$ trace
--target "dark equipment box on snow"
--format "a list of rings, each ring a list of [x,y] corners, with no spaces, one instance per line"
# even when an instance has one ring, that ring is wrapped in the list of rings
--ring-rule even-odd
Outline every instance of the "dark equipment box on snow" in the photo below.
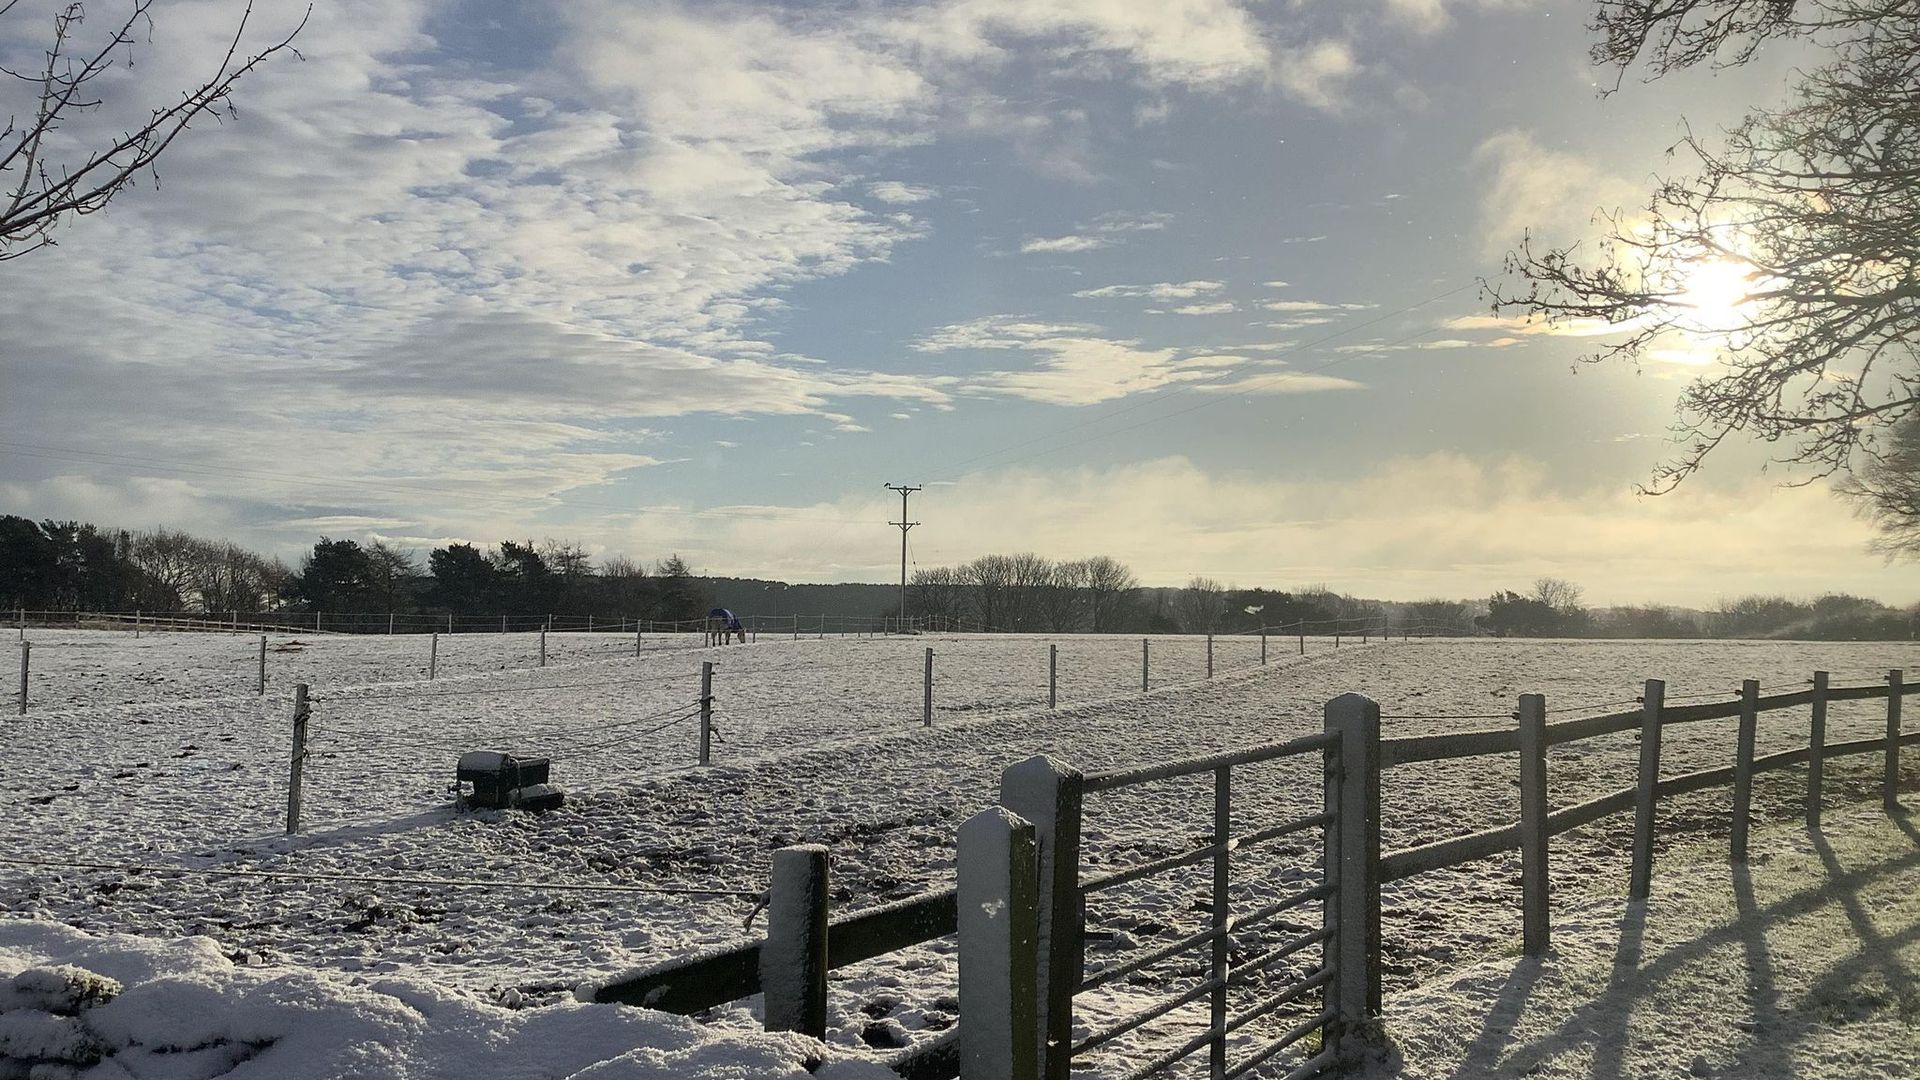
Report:
[[[563,805],[564,792],[549,784],[549,759],[542,757],[519,757],[499,751],[472,751],[462,755],[457,766],[456,787],[458,801],[465,807],[473,809],[504,809],[547,810]]]

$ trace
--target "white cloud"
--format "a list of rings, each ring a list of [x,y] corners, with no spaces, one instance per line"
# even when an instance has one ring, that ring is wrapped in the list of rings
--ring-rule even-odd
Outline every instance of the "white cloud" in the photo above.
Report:
[[[1484,140],[1470,158],[1474,167],[1489,177],[1481,198],[1482,253],[1494,257],[1515,246],[1527,230],[1551,243],[1570,241],[1589,231],[1596,210],[1618,208],[1641,198],[1639,187],[1609,173],[1580,155],[1544,147],[1528,131],[1506,130]]]
[[[880,201],[891,204],[911,204],[931,199],[936,193],[935,188],[919,185],[913,185],[897,181],[882,181],[869,184],[867,190],[870,196]]]
[[[1110,246],[1117,241],[1113,237],[1090,235],[1067,235],[1058,237],[1030,239],[1022,242],[1020,249],[1021,253],[1080,253]]]
[[[1223,282],[1206,280],[1194,280],[1183,282],[1165,282],[1147,285],[1114,285],[1078,291],[1072,295],[1081,298],[1147,298],[1163,302],[1193,298],[1225,288]]]
[[[1306,300],[1263,301],[1259,306],[1267,310],[1278,312],[1324,313],[1367,310],[1377,306],[1369,303],[1342,303]]]
[[[1271,82],[1284,92],[1310,106],[1326,112],[1342,112],[1348,105],[1348,83],[1363,71],[1349,43],[1337,40],[1328,40],[1304,46],[1284,48],[1278,51],[1270,76]]]
[[[1173,313],[1182,315],[1195,316],[1213,315],[1229,313],[1237,311],[1237,305],[1228,301],[1213,302],[1185,305],[1171,309]]]

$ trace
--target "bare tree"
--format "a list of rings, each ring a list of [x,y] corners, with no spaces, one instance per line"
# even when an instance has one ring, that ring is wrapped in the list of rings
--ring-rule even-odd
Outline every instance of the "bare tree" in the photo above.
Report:
[[[102,42],[84,47],[78,40],[86,15],[80,2],[68,3],[53,15],[51,41],[37,70],[19,71],[0,67],[0,74],[29,85],[33,106],[29,117],[10,116],[0,130],[0,260],[12,259],[53,243],[54,228],[67,216],[97,213],[144,172],[152,174],[159,156],[201,116],[235,115],[231,97],[236,83],[273,55],[288,50],[307,18],[286,36],[258,53],[246,56],[239,51],[253,7],[247,5],[217,67],[199,86],[181,93],[177,101],[151,108],[143,124],[68,155],[69,136],[59,134],[73,119],[104,104],[97,93],[112,81],[104,78],[119,63],[130,67],[143,27],[150,29],[154,0],[134,0],[126,16]],[[0,20],[8,16],[21,0],[0,0]]]
[[[373,540],[365,548],[372,573],[373,597],[389,613],[399,610],[405,597],[407,582],[422,573],[417,558],[413,552],[381,540]]]
[[[1593,58],[1621,73],[1642,64],[1651,79],[1700,64],[1739,65],[1771,38],[1797,38],[1825,51],[1831,62],[1799,73],[1783,106],[1755,111],[1714,141],[1687,134],[1675,148],[1693,173],[1658,181],[1645,208],[1606,214],[1598,246],[1537,249],[1529,237],[1506,261],[1522,286],[1491,285],[1496,311],[1516,309],[1552,322],[1611,323],[1626,335],[1587,358],[1637,360],[1683,336],[1715,348],[1721,361],[1682,391],[1674,431],[1680,452],[1657,469],[1646,491],[1667,492],[1698,470],[1709,454],[1738,432],[1781,447],[1779,459],[1807,467],[1807,481],[1862,471],[1862,462],[1896,462],[1901,448],[1887,434],[1920,403],[1920,67],[1920,0],[1598,0]],[[1871,499],[1884,487],[1868,484],[1857,491]]]
[[[1089,571],[1087,561],[1069,561],[1053,565],[1049,579],[1043,590],[1040,604],[1042,621],[1049,632],[1060,633],[1077,631],[1084,624],[1089,600],[1087,589]]]
[[[1581,587],[1567,580],[1551,577],[1541,577],[1536,579],[1529,597],[1563,614],[1581,610],[1583,595]]]
[[[937,625],[943,625],[961,615],[962,598],[961,593],[965,580],[961,572],[949,567],[928,567],[914,569],[910,584],[913,608],[921,616],[931,620]]]
[[[1108,556],[1095,556],[1085,561],[1090,627],[1094,633],[1109,633],[1118,631],[1123,620],[1132,594],[1138,587],[1138,580],[1125,565]]]
[[[1207,633],[1216,630],[1226,614],[1226,586],[1214,579],[1196,575],[1177,595],[1175,601],[1175,614],[1182,633]]]

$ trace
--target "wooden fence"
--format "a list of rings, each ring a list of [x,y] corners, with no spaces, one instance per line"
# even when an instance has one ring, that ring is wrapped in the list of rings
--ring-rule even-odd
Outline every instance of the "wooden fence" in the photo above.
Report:
[[[1555,835],[1631,810],[1635,817],[1628,895],[1644,899],[1651,889],[1656,809],[1662,799],[1730,784],[1730,859],[1746,860],[1755,775],[1803,764],[1809,768],[1804,816],[1817,826],[1827,759],[1880,754],[1882,802],[1895,808],[1901,749],[1920,740],[1901,730],[1901,702],[1920,688],[1894,669],[1883,684],[1835,687],[1818,671],[1807,690],[1762,697],[1757,681],[1744,682],[1738,700],[1667,706],[1661,680],[1649,680],[1637,710],[1553,722],[1544,695],[1521,695],[1513,726],[1382,739],[1378,704],[1351,693],[1326,704],[1320,733],[1213,755],[1088,775],[1045,756],[1018,763],[1002,773],[999,804],[969,819],[959,830],[958,886],[848,915],[830,917],[824,849],[785,849],[776,856],[767,938],[643,971],[599,987],[592,999],[692,1013],[764,992],[768,1027],[825,1034],[827,972],[957,933],[962,1018],[956,1028],[890,1062],[900,1075],[929,1080],[1068,1080],[1077,1059],[1157,1022],[1181,1024],[1185,1007],[1204,1005],[1206,1022],[1191,1034],[1129,1063],[1126,1080],[1146,1080],[1205,1050],[1209,1078],[1227,1080],[1264,1068],[1291,1080],[1336,1073],[1361,1052],[1381,1005],[1381,885],[1519,850],[1524,951],[1537,956],[1550,942],[1549,840]],[[1516,820],[1498,827],[1382,853],[1380,826],[1383,774],[1402,765],[1515,754],[1520,786]],[[1211,778],[1214,828],[1205,843],[1165,857],[1087,874],[1079,842],[1088,797],[1182,776]],[[1085,971],[1087,900],[1118,886],[1194,864],[1211,867],[1206,928]],[[1571,805],[1552,807],[1547,790],[1547,755],[1553,747],[1636,730],[1640,737],[1636,782]],[[1244,911],[1231,910],[1232,855],[1278,839],[1317,832],[1320,838],[1316,882]],[[1319,812],[1236,834],[1234,770],[1269,763],[1318,771],[1324,797]],[[1195,953],[1206,971],[1197,984],[1075,1039],[1075,996]],[[1733,764],[1667,776],[1661,772],[1661,735],[1668,727],[1735,718]],[[1825,737],[1828,705],[1861,699],[1886,701],[1885,731],[1874,737],[1830,744]],[[1760,713],[1809,707],[1808,745],[1759,756],[1755,748]],[[1236,936],[1283,916],[1318,924],[1234,966]],[[1289,976],[1235,1011],[1227,996],[1285,960]],[[1264,1019],[1269,1036],[1234,1060],[1229,1037]]]

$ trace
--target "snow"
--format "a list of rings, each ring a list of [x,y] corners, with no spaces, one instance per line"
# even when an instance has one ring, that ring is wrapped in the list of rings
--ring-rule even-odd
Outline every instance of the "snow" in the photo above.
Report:
[[[1552,1080],[1598,1077],[1682,1076],[1775,1080],[1912,1077],[1920,1052],[1920,854],[1920,831],[1904,816],[1889,818],[1875,807],[1828,814],[1821,834],[1784,822],[1755,832],[1747,867],[1729,867],[1723,839],[1691,843],[1669,851],[1657,868],[1654,895],[1644,904],[1629,904],[1618,889],[1597,888],[1556,900],[1553,949],[1543,959],[1487,959],[1425,986],[1388,996],[1383,1012],[1395,1052],[1363,1073],[1370,1078],[1531,1077]]]
[[[0,999],[0,1077],[101,1080],[342,1080],[349,1077],[420,1078],[522,1077],[585,1080],[803,1080],[895,1080],[884,1067],[846,1059],[801,1036],[734,1032],[718,1033],[686,1019],[648,1011],[567,1004],[527,1010],[506,1009],[469,994],[415,979],[350,977],[324,972],[238,967],[207,937],[159,940],[121,935],[92,935],[46,921],[0,921],[0,977],[9,992]],[[82,988],[79,993],[46,994],[48,983]]]
[[[1893,643],[1399,641],[1292,655],[1292,639],[1276,639],[1263,669],[1257,639],[1216,639],[1217,679],[1205,681],[1201,639],[1154,639],[1154,691],[1138,693],[1139,638],[1013,636],[790,640],[702,650],[694,639],[654,640],[635,658],[630,635],[551,634],[549,669],[536,668],[537,635],[443,635],[441,680],[425,682],[423,638],[273,637],[267,698],[250,695],[258,641],[244,636],[35,633],[34,711],[1,719],[0,853],[57,861],[133,862],[179,868],[180,874],[0,866],[0,913],[111,934],[208,938],[241,971],[298,969],[320,979],[406,980],[489,1003],[570,1001],[574,986],[741,938],[776,847],[811,842],[829,846],[837,914],[952,884],[956,825],[996,800],[1002,768],[1041,753],[1093,772],[1319,732],[1324,702],[1352,690],[1380,701],[1385,735],[1504,725],[1518,693],[1545,693],[1551,720],[1628,708],[1647,677],[1664,677],[1674,705],[1760,678],[1765,693],[1802,688],[1815,668],[1832,670],[1834,686],[1882,682],[1889,667],[1918,668],[1912,646]],[[1517,860],[1502,858],[1389,885],[1383,893],[1388,989],[1407,989],[1508,947],[1518,936]],[[955,958],[951,939],[832,973],[828,1044],[850,1050],[943,1031],[954,1019]],[[1517,806],[1517,761],[1511,756],[1398,767],[1384,779],[1384,843],[1389,850],[1510,822]],[[1212,833],[1206,776],[1090,795],[1081,841],[1090,872],[1181,852]],[[1205,865],[1098,893],[1089,900],[1088,970],[1205,926]],[[569,804],[546,815],[453,812],[447,790],[461,753],[481,749],[548,757]],[[1235,831],[1252,831],[1320,810],[1318,759],[1235,769]],[[1244,911],[1318,882],[1319,838],[1310,833],[1234,852],[1233,908]],[[1564,806],[1629,782],[1638,754],[1629,732],[1552,750],[1551,803]],[[1628,815],[1554,840],[1555,893],[1609,882],[1625,888]],[[1075,1037],[1195,984],[1195,961],[1168,961],[1078,1000]],[[312,745],[304,779],[306,834],[281,838],[291,716],[286,689],[296,677],[313,685]],[[1730,720],[1674,728],[1662,742],[1669,774],[1731,762]],[[1104,1048],[1084,1075],[1194,1034],[1200,1012],[1185,1008]],[[207,876],[210,868],[531,882],[463,888]],[[1661,815],[1675,842],[1725,829],[1725,790],[1672,800]],[[692,769],[700,660],[717,661],[715,768]],[[1756,824],[1798,813],[1800,772],[1789,769],[1755,779]],[[1831,807],[1873,798],[1877,761],[1854,757],[1829,763]],[[1830,707],[1831,741],[1879,734],[1885,705],[1854,701]],[[1759,752],[1799,745],[1808,724],[1804,709],[1762,715]],[[731,890],[747,895],[558,893],[537,882]],[[1294,937],[1317,919],[1310,910],[1245,935],[1249,955]],[[922,649],[936,649],[936,726],[920,727]],[[1048,644],[1059,645],[1062,708],[1045,708]],[[753,1001],[708,1017],[717,1027],[752,1033]],[[1238,1054],[1294,1019],[1286,1011],[1246,1029]],[[1270,993],[1316,961],[1309,949],[1271,972]]]

